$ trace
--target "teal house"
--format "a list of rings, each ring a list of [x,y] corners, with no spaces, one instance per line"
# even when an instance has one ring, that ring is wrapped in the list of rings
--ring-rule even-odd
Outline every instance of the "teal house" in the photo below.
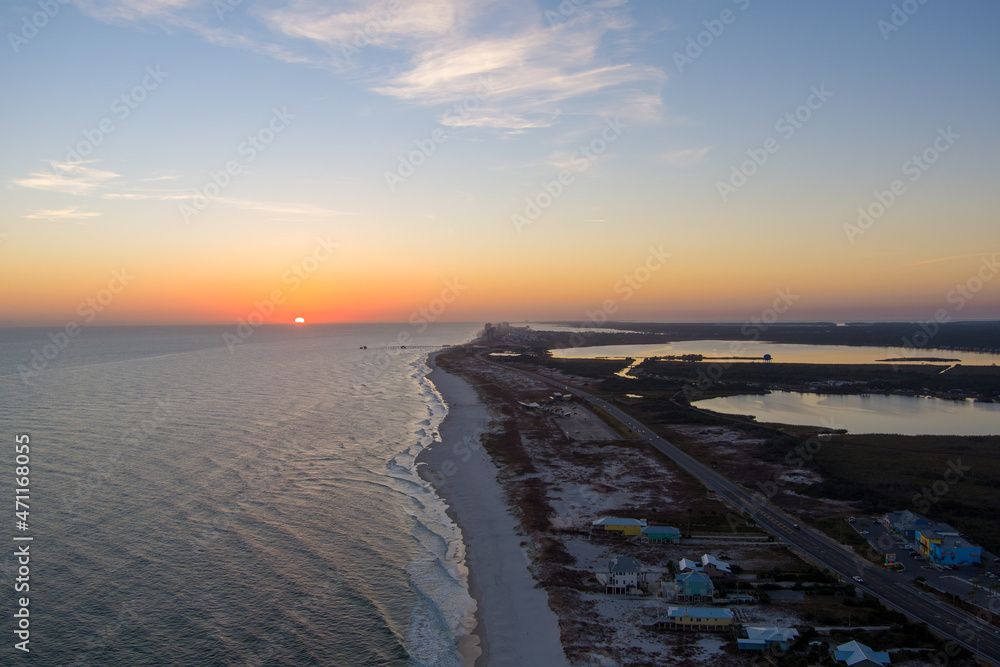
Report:
[[[701,572],[693,571],[689,571],[676,576],[677,590],[678,599],[688,601],[706,599],[710,599],[714,597],[715,590],[711,578]]]
[[[678,528],[667,526],[649,526],[641,528],[641,541],[655,543],[680,543],[680,532]]]

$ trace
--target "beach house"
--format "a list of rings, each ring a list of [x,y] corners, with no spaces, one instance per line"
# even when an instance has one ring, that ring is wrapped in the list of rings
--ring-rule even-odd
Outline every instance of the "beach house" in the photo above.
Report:
[[[738,649],[742,651],[764,651],[772,646],[785,652],[799,635],[797,629],[782,627],[762,627],[748,626],[740,633],[744,636],[737,638]]]
[[[617,556],[609,561],[607,572],[597,573],[597,578],[604,585],[606,594],[620,594],[639,593],[638,589],[642,576],[642,565],[636,558],[625,556]]]
[[[643,528],[647,528],[647,521],[644,519],[634,519],[614,517],[606,517],[592,522],[592,534],[598,535],[639,536]]]
[[[696,561],[682,557],[678,563],[677,572],[696,571],[700,571],[701,567],[700,561]]]
[[[678,563],[678,572],[693,571],[702,572],[713,578],[724,578],[732,576],[731,566],[727,563],[716,558],[709,554],[703,554],[698,562],[683,557]]]
[[[732,576],[731,566],[727,563],[716,558],[709,554],[703,554],[701,558],[701,570],[710,577],[715,578],[723,578]]]
[[[882,667],[890,664],[890,655],[886,652],[877,652],[867,646],[856,641],[852,641],[836,647],[834,651],[834,657],[836,661],[841,662],[851,667]]]
[[[649,526],[641,528],[641,542],[646,543],[680,543],[680,532],[678,528],[667,526]]]
[[[677,599],[682,601],[693,602],[709,601],[714,597],[715,591],[714,585],[710,577],[701,572],[693,571],[688,571],[677,575],[675,580],[677,584]]]
[[[734,622],[734,616],[732,610],[725,608],[686,607],[668,607],[665,614],[660,615],[655,625],[669,630],[686,631],[722,631],[731,627]]]

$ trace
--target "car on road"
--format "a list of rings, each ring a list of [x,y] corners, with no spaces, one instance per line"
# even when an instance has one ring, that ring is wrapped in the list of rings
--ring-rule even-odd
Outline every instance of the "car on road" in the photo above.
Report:
[[[911,557],[915,560],[925,560],[925,559],[922,555],[915,553],[911,553]]]
[[[853,579],[855,582],[860,583],[864,583],[864,581],[862,577],[858,576],[854,576]]]
[[[850,517],[848,520],[849,523],[853,523],[856,521],[855,517]]]
[[[866,530],[859,531],[861,535],[866,535],[870,534],[870,531]]]
[[[799,524],[795,523],[793,525],[793,529],[800,530],[800,528]]]
[[[905,550],[910,550],[912,549],[912,545],[908,544],[903,544],[901,548]]]

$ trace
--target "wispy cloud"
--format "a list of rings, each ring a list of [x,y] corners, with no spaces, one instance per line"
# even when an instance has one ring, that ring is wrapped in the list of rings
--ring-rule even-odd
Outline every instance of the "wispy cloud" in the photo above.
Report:
[[[74,0],[84,13],[109,22],[153,23],[169,30],[189,30],[216,44],[247,49],[287,62],[299,62],[338,71],[353,70],[364,73],[364,85],[374,92],[420,106],[446,106],[462,102],[475,92],[485,77],[494,83],[490,96],[460,116],[443,112],[442,123],[454,127],[478,127],[517,132],[554,125],[559,119],[581,115],[620,116],[635,122],[659,119],[664,71],[627,60],[631,52],[628,29],[633,27],[625,0],[596,0],[585,3],[566,3],[573,11],[546,10],[533,0],[406,0],[396,3],[385,0],[346,0],[335,4],[324,0],[284,0],[266,5],[246,3],[241,21],[220,22],[220,17],[195,0]]]
[[[930,264],[951,261],[976,257],[979,258],[989,255],[995,255],[999,251],[983,251],[981,252],[948,256],[919,261],[901,265],[896,268],[903,268]]]
[[[14,180],[14,184],[23,187],[79,195],[89,194],[102,187],[120,178],[118,174],[85,166],[93,162],[70,163],[50,160],[51,171],[43,171],[33,172],[24,178]]]
[[[298,218],[323,218],[336,216],[353,215],[353,213],[326,208],[319,206],[296,204],[264,202],[233,198],[221,197],[214,201],[245,210],[281,216],[288,216]]]
[[[686,165],[698,163],[702,161],[709,151],[710,147],[705,147],[698,149],[683,149],[670,152],[662,156],[662,160],[668,164],[677,165]]]
[[[200,4],[200,0],[71,0],[83,12],[107,22],[120,23],[146,21],[167,18],[175,16],[178,10],[194,7]]]
[[[49,210],[39,210],[23,217],[29,219],[68,220],[83,220],[98,217],[102,214],[98,212],[84,210],[78,206],[66,207],[68,208]]]

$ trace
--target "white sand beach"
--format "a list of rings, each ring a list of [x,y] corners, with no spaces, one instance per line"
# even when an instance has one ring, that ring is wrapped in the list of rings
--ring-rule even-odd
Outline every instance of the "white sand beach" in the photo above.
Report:
[[[474,388],[463,379],[446,373],[435,365],[433,353],[427,362],[433,371],[428,376],[445,400],[449,411],[439,430],[441,442],[424,451],[418,458],[420,475],[431,482],[449,506],[448,514],[460,527],[465,544],[471,596],[477,601],[477,628],[458,645],[467,666],[540,665],[555,667],[568,664],[561,645],[557,615],[549,608],[547,594],[537,584],[528,569],[528,558],[521,544],[524,539],[506,501],[493,463],[479,443],[479,436],[487,430],[489,417],[487,407],[480,402]]]

